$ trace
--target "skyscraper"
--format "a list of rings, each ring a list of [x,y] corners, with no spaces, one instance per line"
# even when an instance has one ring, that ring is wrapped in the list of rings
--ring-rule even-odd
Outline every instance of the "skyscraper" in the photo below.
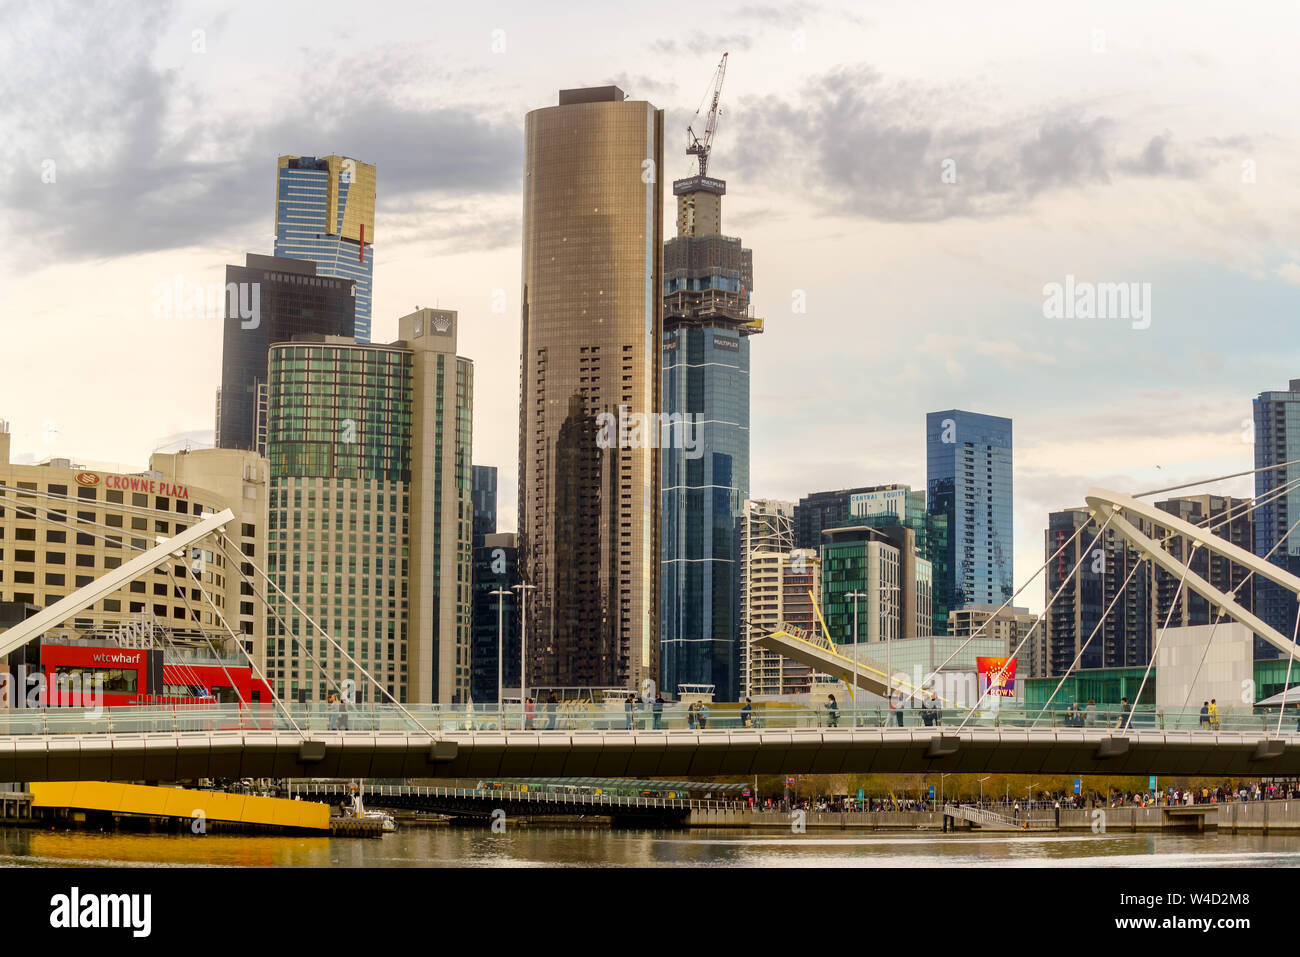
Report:
[[[1255,554],[1268,555],[1271,562],[1293,574],[1300,574],[1300,529],[1287,534],[1300,518],[1300,465],[1269,468],[1300,460],[1300,379],[1291,380],[1287,391],[1262,392],[1253,402],[1255,468],[1265,470],[1255,474],[1256,498],[1269,495],[1285,485],[1290,489],[1258,506],[1254,512],[1255,532],[1254,536]],[[1255,612],[1262,620],[1284,635],[1291,636],[1295,629],[1296,601],[1294,595],[1279,586],[1256,577],[1254,581]],[[1273,646],[1256,637],[1255,658],[1273,658],[1279,655]]]
[[[952,581],[949,611],[971,603],[1000,605],[1013,596],[1012,427],[1011,419],[955,410],[927,413],[927,507],[930,512],[945,515],[948,521],[948,545],[947,568]]]
[[[474,547],[482,545],[483,536],[497,533],[497,493],[498,469],[494,466],[485,466],[473,465],[472,470],[473,527]]]
[[[269,345],[304,335],[352,337],[355,302],[353,281],[319,276],[314,262],[248,254],[245,266],[227,265],[222,361],[222,383],[219,394],[216,443],[217,447],[266,453],[265,393]]]
[[[518,554],[515,533],[487,533],[473,551],[473,571],[474,617],[471,655],[472,667],[471,690],[472,700],[477,703],[498,701],[498,679],[504,688],[518,689],[520,678],[519,592],[512,589],[518,582]],[[492,594],[502,590],[507,594]]]
[[[456,355],[456,312],[422,309],[399,320],[400,340],[389,345],[359,344],[350,337],[308,337],[272,346],[269,364],[268,458],[270,473],[267,569],[281,587],[399,701],[453,703],[468,701],[470,672],[472,502],[471,467],[472,362]],[[268,628],[268,678],[282,696],[320,700],[329,686],[311,656],[337,681],[352,679],[363,696],[373,694],[364,678],[336,647],[321,637],[282,599],[271,597],[299,640],[295,642],[278,622]]]
[[[865,596],[857,600],[857,635],[860,642],[908,639],[933,634],[934,621],[932,605],[933,575],[930,562],[919,555],[914,531],[898,524],[883,529],[862,525],[824,530],[821,557],[821,604],[829,639],[837,643],[853,642],[855,603],[849,596],[855,592]]]
[[[780,675],[781,655],[753,644],[754,639],[771,631],[778,612],[775,595],[759,573],[759,555],[789,554],[794,546],[792,523],[794,504],[786,501],[763,499],[745,501],[736,524],[736,579],[738,646],[738,697],[756,693],[756,687],[771,687],[760,676]]]
[[[1149,662],[1158,632],[1167,623],[1172,628],[1213,624],[1217,615],[1205,599],[1181,585],[1180,578],[1146,562],[1139,569],[1140,553],[1112,528],[1094,543],[1099,528],[1087,510],[1076,508],[1051,513],[1045,540],[1045,558],[1050,558],[1082,527],[1077,539],[1049,564],[1044,585],[1046,600],[1061,591],[1044,615],[1046,630],[1035,638],[1040,646],[1026,659],[1032,676],[1062,676],[1072,667],[1083,669],[1141,667]],[[1155,507],[1192,524],[1213,529],[1214,534],[1250,551],[1253,532],[1248,500],[1216,495],[1195,495],[1157,502]],[[1227,593],[1239,590],[1236,600],[1249,610],[1252,604],[1249,590],[1242,588],[1248,573],[1242,566],[1217,558],[1211,559],[1204,549],[1191,550],[1186,540],[1177,535],[1164,544],[1169,553],[1218,590]],[[1155,523],[1140,519],[1138,525],[1143,533],[1163,543],[1169,532]]]
[[[631,687],[659,676],[659,430],[654,427],[623,428],[626,417],[659,413],[662,334],[662,201],[657,172],[663,168],[663,113],[644,101],[625,100],[621,89],[610,87],[560,91],[559,105],[529,112],[525,126],[518,530],[522,578],[537,589],[528,593],[528,684],[552,687]]]
[[[497,702],[499,675],[505,687],[518,687],[520,658],[517,605],[518,593],[510,590],[518,581],[517,539],[514,533],[497,533],[497,491],[498,469],[494,466],[474,465],[473,470],[473,628],[471,654],[471,699],[475,702]],[[504,655],[503,667],[499,672],[497,659]],[[501,590],[509,591],[507,596],[492,594]]]
[[[370,342],[371,324],[376,167],[336,155],[325,157],[281,156],[278,161],[274,255],[316,262],[318,275],[348,279],[355,281],[355,338],[361,342]]]
[[[909,485],[894,484],[810,493],[794,507],[794,531],[796,548],[821,548],[825,546],[824,531],[854,526],[867,526],[880,529],[905,528],[914,533],[915,556],[930,564],[929,605],[932,611],[931,624],[920,628],[919,634],[947,634],[948,598],[952,590],[948,560],[948,529],[946,516],[926,511],[926,493],[912,490]]]
[[[733,530],[749,490],[750,335],[762,331],[762,322],[751,317],[752,255],[737,238],[721,235],[721,200],[726,187],[725,181],[700,175],[673,182],[678,207],[677,236],[664,246],[663,412],[676,424],[675,440],[662,449],[662,570],[660,618],[662,686],[670,692],[685,684],[713,685],[720,701],[736,698],[735,545]]]

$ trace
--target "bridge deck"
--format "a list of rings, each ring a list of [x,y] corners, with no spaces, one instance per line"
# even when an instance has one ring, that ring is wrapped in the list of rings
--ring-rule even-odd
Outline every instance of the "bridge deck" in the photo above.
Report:
[[[1300,736],[1292,733],[1277,741],[1260,732],[1132,731],[1121,737],[1109,729],[1042,728],[972,728],[960,732],[923,728],[839,728],[715,730],[446,732],[437,736],[399,731],[315,731],[307,742],[292,730],[227,730],[106,734],[76,733],[0,736],[0,780],[184,780],[202,777],[489,778],[536,777],[688,777],[782,773],[845,773],[981,772],[1042,774],[1101,773],[1116,775],[1300,775]]]

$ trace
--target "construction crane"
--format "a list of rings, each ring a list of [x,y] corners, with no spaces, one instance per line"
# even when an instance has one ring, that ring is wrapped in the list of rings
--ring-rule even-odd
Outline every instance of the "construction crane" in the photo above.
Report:
[[[711,82],[712,93],[711,104],[707,117],[702,140],[694,131],[694,125],[699,122],[700,111],[703,107],[703,99],[696,112],[695,119],[687,129],[688,139],[687,154],[698,156],[699,176],[706,175],[712,140],[715,134],[720,113],[719,106],[720,95],[724,79],[728,54],[724,53]],[[708,98],[707,91],[704,98]]]

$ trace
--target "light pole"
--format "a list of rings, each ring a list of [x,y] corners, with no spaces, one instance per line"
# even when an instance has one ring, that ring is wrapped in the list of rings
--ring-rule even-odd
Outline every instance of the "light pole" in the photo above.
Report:
[[[511,590],[500,588],[488,593],[498,598],[498,702],[500,730],[504,731],[503,670],[503,600],[505,596],[511,595]]]
[[[983,783],[991,777],[991,776],[986,776],[979,779],[980,797],[980,802],[981,808],[983,803]]]
[[[858,709],[856,696],[859,691],[858,678],[858,599],[868,597],[867,593],[855,590],[845,596],[853,599],[853,691],[852,698],[854,705],[853,727],[857,727],[857,713]]]
[[[525,707],[526,689],[526,656],[527,594],[529,590],[534,590],[537,586],[530,584],[522,583],[512,586],[512,590],[518,590],[521,594],[521,677],[520,694],[521,716],[521,730],[526,724],[526,711]]]
[[[940,808],[942,809],[944,805],[944,779],[952,773],[941,773],[940,790]]]
[[[880,624],[886,646],[888,682],[887,688],[892,708],[893,674],[889,631],[886,620],[886,602],[884,597],[886,593],[899,591],[899,585],[881,585],[879,589],[881,593],[880,606]]]

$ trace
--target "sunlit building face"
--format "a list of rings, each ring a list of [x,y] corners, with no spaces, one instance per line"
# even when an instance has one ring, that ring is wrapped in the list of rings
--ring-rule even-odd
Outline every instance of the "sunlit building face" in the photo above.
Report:
[[[636,687],[658,674],[659,457],[652,429],[629,434],[600,427],[621,414],[658,413],[662,324],[662,113],[647,102],[626,100],[616,87],[561,92],[560,105],[532,111],[526,119],[522,290],[519,535],[521,576],[537,590],[528,593],[527,631],[528,683],[536,687]]]

